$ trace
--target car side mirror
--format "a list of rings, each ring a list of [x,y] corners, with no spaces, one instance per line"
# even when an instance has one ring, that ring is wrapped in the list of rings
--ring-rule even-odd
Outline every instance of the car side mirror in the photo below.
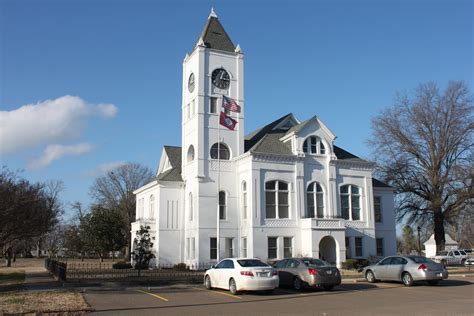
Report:
[[[216,266],[215,265],[211,265],[210,269],[211,267],[211,269],[215,269]]]

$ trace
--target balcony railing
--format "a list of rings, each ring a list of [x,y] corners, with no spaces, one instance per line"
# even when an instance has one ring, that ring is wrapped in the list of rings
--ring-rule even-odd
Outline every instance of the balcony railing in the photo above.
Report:
[[[344,219],[336,218],[307,218],[302,220],[302,228],[321,229],[345,229],[345,221]]]

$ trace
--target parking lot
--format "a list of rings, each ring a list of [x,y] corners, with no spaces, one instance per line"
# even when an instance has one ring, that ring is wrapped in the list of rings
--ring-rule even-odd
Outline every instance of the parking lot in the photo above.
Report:
[[[405,287],[399,283],[378,283],[372,284],[351,282],[342,284],[330,292],[319,290],[313,290],[298,292],[291,289],[276,289],[273,294],[265,294],[250,292],[245,292],[235,296],[226,291],[216,290],[208,291],[202,286],[180,285],[150,288],[132,288],[124,290],[85,290],[84,296],[87,301],[95,310],[94,315],[176,315],[187,314],[202,315],[239,314],[258,315],[265,314],[280,315],[303,314],[309,315],[368,314],[378,315],[382,314],[453,315],[474,315],[474,279],[458,277],[443,281],[437,286],[429,286],[422,284],[411,287]]]

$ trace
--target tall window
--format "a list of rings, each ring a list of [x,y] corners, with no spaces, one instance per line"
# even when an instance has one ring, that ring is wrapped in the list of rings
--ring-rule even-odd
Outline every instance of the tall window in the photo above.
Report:
[[[376,241],[376,250],[377,256],[384,256],[383,238],[377,238]]]
[[[213,237],[211,237],[210,240],[210,259],[213,260],[217,259],[217,238]]]
[[[363,250],[362,237],[355,237],[355,256],[358,257],[362,257],[363,253]]]
[[[289,197],[288,184],[284,182],[280,181],[271,181],[265,183],[266,218],[289,218]]]
[[[241,255],[243,258],[247,258],[247,239],[246,237],[242,237],[241,242],[241,249],[242,247]]]
[[[382,221],[382,214],[381,201],[381,197],[379,196],[375,196],[374,199],[374,212],[375,222],[377,223],[381,223]]]
[[[284,258],[289,258],[293,256],[292,243],[292,237],[284,237]]]
[[[227,146],[223,143],[216,143],[212,145],[210,152],[211,158],[214,159],[229,160],[230,158],[230,152]]]
[[[276,259],[277,257],[277,237],[268,237],[268,259]]]
[[[226,195],[225,191],[220,191],[219,194],[219,219],[221,220],[225,220],[226,218]]]
[[[316,217],[319,218],[324,218],[324,196],[322,188],[319,183],[313,182],[308,186],[307,193],[307,217],[312,218]]]
[[[321,155],[325,154],[325,148],[323,143],[319,137],[314,136],[310,136],[304,141],[303,146],[303,150],[305,153],[314,154],[321,154]]]
[[[191,101],[191,117],[194,117],[195,113],[195,101],[193,101],[195,100]]]
[[[188,149],[187,157],[187,161],[190,162],[194,160],[194,157],[195,153],[193,145],[190,145]]]
[[[351,220],[359,220],[361,219],[360,215],[361,211],[360,204],[360,188],[356,186],[352,185],[345,185],[340,187],[341,209],[341,215],[344,219]]]
[[[188,201],[189,205],[189,220],[192,221],[193,219],[193,196],[191,192],[189,194],[188,200],[189,199]]]
[[[225,246],[226,256],[227,258],[231,258],[234,257],[233,244],[233,238],[225,238]]]
[[[243,219],[247,219],[247,208],[248,210],[247,203],[247,186],[245,181],[243,181],[242,184],[242,213]]]
[[[149,199],[149,218],[152,218],[153,219],[155,215],[154,214],[154,206],[155,202],[154,195],[151,195]]]
[[[217,108],[218,98],[214,97],[211,97],[210,100],[210,105],[209,112],[212,113],[217,113]]]

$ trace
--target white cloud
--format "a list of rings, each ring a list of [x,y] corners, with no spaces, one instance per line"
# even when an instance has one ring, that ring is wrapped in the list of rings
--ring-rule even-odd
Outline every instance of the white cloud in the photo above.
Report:
[[[81,135],[87,118],[97,116],[103,118],[111,118],[115,116],[118,110],[116,106],[112,104],[89,104],[79,97],[66,95],[53,100],[48,100],[32,104],[25,105],[17,109],[10,111],[0,111],[0,154],[5,154],[14,153],[22,149],[34,147],[43,144],[50,144],[56,142],[75,139]]]
[[[94,170],[92,170],[85,172],[86,177],[87,176],[97,176],[102,175],[116,168],[126,164],[126,162],[122,161],[114,161],[112,162],[106,163],[98,165]]]
[[[76,156],[84,154],[89,152],[95,147],[91,144],[87,143],[80,143],[82,144],[70,145],[60,145],[58,144],[48,145],[40,157],[30,162],[29,168],[33,169],[37,169],[45,167],[55,160],[57,160],[65,156]]]

